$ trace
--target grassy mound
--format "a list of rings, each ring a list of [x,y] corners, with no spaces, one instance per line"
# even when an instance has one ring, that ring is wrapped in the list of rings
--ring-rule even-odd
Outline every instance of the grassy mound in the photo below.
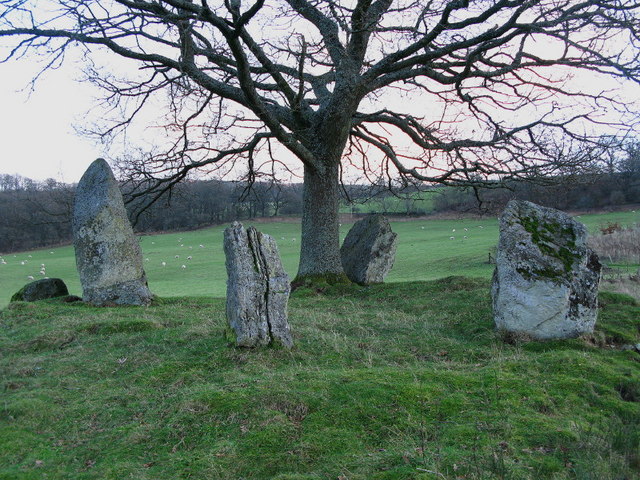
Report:
[[[493,332],[487,280],[452,277],[436,281],[387,284],[367,288],[341,285],[297,290],[290,303],[290,319],[297,346],[290,352],[276,349],[240,350],[229,347],[224,340],[224,300],[191,298],[165,299],[148,308],[98,308],[52,301],[13,304],[0,313],[0,362],[2,401],[0,409],[0,479],[277,479],[282,480],[349,479],[540,479],[597,479],[636,478],[640,473],[640,384],[637,352],[615,348],[639,340],[640,306],[627,296],[605,293],[597,331],[593,338],[541,343],[506,343]]]

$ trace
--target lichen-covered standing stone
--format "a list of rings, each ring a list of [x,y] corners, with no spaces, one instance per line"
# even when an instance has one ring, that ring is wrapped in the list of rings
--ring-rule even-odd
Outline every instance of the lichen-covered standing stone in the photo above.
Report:
[[[20,301],[30,302],[69,295],[68,288],[62,279],[56,278],[49,278],[47,279],[37,280],[27,284],[12,296],[11,302]]]
[[[392,231],[387,218],[381,215],[372,215],[364,218],[355,223],[348,233],[340,250],[342,265],[346,275],[352,281],[361,285],[367,285],[381,283],[393,266],[397,247],[397,234]]]
[[[235,222],[224,231],[224,249],[226,257],[227,281],[226,313],[229,326],[228,337],[239,347],[254,347],[268,345],[274,343],[289,348],[293,346],[287,315],[287,308],[290,289],[289,279],[282,266],[276,244],[272,237],[262,233],[251,227],[245,230],[241,223]]]
[[[116,180],[108,164],[102,159],[98,159],[90,165],[77,186],[72,223],[77,267],[83,291],[83,300],[94,305],[144,305],[149,304],[153,296],[148,288],[139,244],[128,219],[121,193]]]
[[[497,329],[508,332],[525,335],[536,340],[572,338],[593,331],[597,315],[597,296],[600,277],[601,265],[596,254],[586,246],[587,234],[585,226],[562,212],[524,201],[510,201],[500,219],[500,234],[492,286],[494,316]]]

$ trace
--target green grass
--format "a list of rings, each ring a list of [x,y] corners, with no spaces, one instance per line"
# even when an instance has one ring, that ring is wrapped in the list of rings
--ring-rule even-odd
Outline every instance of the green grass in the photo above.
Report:
[[[388,213],[405,214],[409,211],[410,213],[418,211],[425,213],[431,213],[434,208],[434,197],[439,194],[439,191],[427,191],[425,192],[417,192],[396,197],[392,195],[380,198],[372,198],[363,203],[354,202],[356,203],[342,205],[340,208],[340,213],[352,213],[356,214],[373,213]]]
[[[524,344],[506,344],[493,331],[487,279],[450,277],[434,281],[399,282],[369,287],[335,286],[321,292],[304,288],[295,292],[290,302],[290,320],[297,346],[291,351],[274,349],[242,350],[229,347],[224,340],[224,299],[196,297],[166,298],[149,307],[93,308],[80,303],[66,304],[51,301],[15,304],[0,313],[0,479],[210,479],[347,480],[508,479],[631,479],[640,476],[640,388],[637,353],[611,348],[615,342],[639,341],[640,306],[628,297],[605,293],[596,334],[590,339]]]
[[[488,254],[497,245],[498,225],[496,218],[475,219],[464,218],[452,220],[422,220],[392,221],[392,229],[399,234],[399,244],[395,264],[386,281],[395,282],[430,280],[452,275],[490,278],[494,267],[488,262]],[[223,226],[196,231],[141,237],[146,272],[152,292],[162,297],[179,296],[203,296],[224,297],[226,287],[226,274],[222,241]],[[0,264],[0,308],[7,305],[11,296],[30,280],[26,277],[43,278],[39,273],[41,264],[45,264],[47,276],[63,278],[72,294],[81,295],[72,246],[3,255],[7,265]],[[285,269],[291,278],[296,275],[299,255],[300,223],[258,223],[257,228],[272,235],[276,239]],[[600,215],[584,215],[579,218],[595,233],[600,226],[612,222],[628,225],[640,222],[640,212],[627,211]],[[342,224],[340,233],[345,236],[352,224]]]

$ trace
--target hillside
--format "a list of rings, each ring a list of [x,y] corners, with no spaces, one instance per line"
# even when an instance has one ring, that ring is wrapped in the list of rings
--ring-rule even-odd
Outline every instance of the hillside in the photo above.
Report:
[[[487,261],[498,240],[497,218],[460,217],[455,219],[431,219],[421,218],[404,221],[392,220],[392,227],[399,237],[399,245],[395,264],[386,281],[391,283],[396,282],[431,280],[453,275],[490,278],[494,266]],[[225,225],[195,231],[143,236],[140,240],[145,260],[145,268],[151,290],[161,296],[202,296],[225,297],[226,275],[222,245],[222,235]],[[46,276],[63,278],[72,293],[80,296],[81,290],[76,270],[73,247],[67,246],[8,254],[0,257],[7,264],[0,263],[0,308],[7,305],[11,296],[29,281],[29,276],[40,278],[41,265],[45,264]],[[258,229],[275,237],[286,270],[293,279],[297,270],[299,254],[300,222],[260,222]],[[632,225],[640,223],[640,211],[626,211],[580,216],[579,220],[586,224],[590,232],[598,232],[601,226],[613,223]],[[343,223],[340,235],[345,236],[352,223]],[[622,265],[626,268],[637,269],[637,265]],[[245,225],[255,223],[248,220]]]
[[[640,384],[637,352],[619,350],[619,345],[639,342],[640,307],[628,297],[604,293],[597,333],[588,339],[530,344],[507,343],[493,332],[487,280],[450,277],[436,281],[397,283],[366,288],[357,286],[295,291],[290,306],[290,319],[297,346],[292,352],[270,349],[250,351],[231,348],[223,341],[224,300],[194,297],[165,299],[148,308],[100,308],[54,302],[18,303],[0,312],[0,341],[3,402],[0,417],[0,479],[277,479],[281,480],[350,479],[602,479],[639,478]]]

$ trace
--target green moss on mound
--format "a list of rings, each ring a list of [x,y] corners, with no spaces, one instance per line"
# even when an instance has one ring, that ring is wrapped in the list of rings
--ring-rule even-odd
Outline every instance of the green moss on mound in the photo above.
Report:
[[[586,478],[636,478],[640,473],[640,413],[638,409],[637,354],[579,339],[531,344],[505,344],[494,332],[487,280],[451,277],[436,281],[385,284],[367,287],[345,284],[330,285],[313,295],[295,292],[289,302],[290,321],[297,346],[295,350],[230,348],[221,334],[226,327],[224,299],[196,298],[169,299],[146,308],[95,308],[85,304],[39,303],[0,312],[0,340],[3,406],[0,416],[0,478],[49,478],[61,479],[104,478],[223,478],[307,480],[344,477],[350,480],[456,478],[563,479]],[[640,308],[621,295],[604,295],[598,334],[617,328],[639,342]],[[103,329],[109,323],[119,324],[110,335]]]

